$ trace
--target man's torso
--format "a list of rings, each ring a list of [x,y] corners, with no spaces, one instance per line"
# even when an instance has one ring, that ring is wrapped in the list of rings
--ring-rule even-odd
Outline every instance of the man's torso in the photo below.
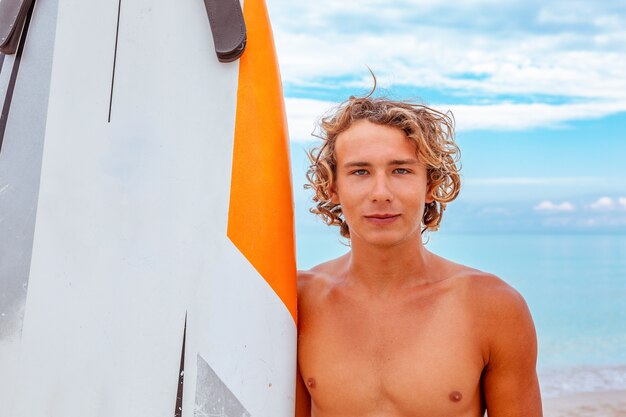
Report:
[[[435,283],[407,288],[403,292],[381,297],[373,297],[348,282],[336,277],[333,273],[340,265],[331,263],[329,268],[302,274],[300,287],[299,360],[300,373],[312,398],[312,417],[374,416],[379,417],[423,416],[470,417],[483,416],[484,406],[481,397],[481,374],[485,365],[485,340],[480,311],[472,297],[476,271],[461,267],[454,271],[453,276]]]

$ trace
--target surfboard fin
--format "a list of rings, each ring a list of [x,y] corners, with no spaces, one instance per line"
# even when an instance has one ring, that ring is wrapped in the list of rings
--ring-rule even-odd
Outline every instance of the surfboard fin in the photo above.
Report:
[[[218,60],[225,63],[234,61],[240,57],[244,52],[247,38],[246,28],[242,10],[239,0],[204,0],[210,24],[217,56]]]
[[[0,52],[8,55],[15,54],[19,44],[20,36],[23,30],[28,12],[34,0],[2,0],[0,3]]]

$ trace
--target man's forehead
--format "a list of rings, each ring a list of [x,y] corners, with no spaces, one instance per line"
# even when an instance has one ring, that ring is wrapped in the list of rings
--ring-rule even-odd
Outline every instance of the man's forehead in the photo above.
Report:
[[[413,160],[417,161],[417,148],[415,142],[407,137],[400,129],[380,129],[376,130],[370,129],[358,129],[360,130],[347,131],[343,132],[337,137],[335,145],[335,158],[342,163],[357,161],[384,160],[388,162],[393,160],[397,161],[402,160],[404,161]]]
[[[404,131],[398,127],[394,126],[374,123],[364,119],[353,122],[347,129],[338,134],[336,141],[336,145],[343,143],[354,142],[360,142],[365,143],[380,140],[389,140],[396,141],[399,143],[405,142],[411,144],[413,143],[408,137]]]
[[[406,137],[406,133],[399,127],[387,124],[375,123],[365,119],[361,119],[353,122],[344,130],[339,135],[339,137],[346,136],[354,136],[365,137],[371,135],[378,135],[382,133],[390,135]]]

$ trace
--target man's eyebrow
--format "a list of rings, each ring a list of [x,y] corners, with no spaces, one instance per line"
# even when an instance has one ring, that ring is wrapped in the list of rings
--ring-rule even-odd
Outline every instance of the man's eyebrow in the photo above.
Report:
[[[388,165],[410,165],[417,164],[418,162],[418,160],[414,159],[400,159],[398,160],[393,160],[388,163]]]
[[[352,161],[344,164],[345,169],[346,168],[355,167],[367,167],[371,166],[371,164],[367,162],[357,161]]]

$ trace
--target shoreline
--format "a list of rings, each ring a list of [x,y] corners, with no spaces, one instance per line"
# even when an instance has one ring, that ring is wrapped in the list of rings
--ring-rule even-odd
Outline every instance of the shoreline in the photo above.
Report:
[[[564,395],[559,397],[547,398],[543,400],[544,417],[626,417],[626,390],[621,390],[588,392],[584,392]]]
[[[580,393],[613,392],[626,391],[626,365],[620,364],[618,365],[590,365],[538,370],[538,376],[543,400],[575,396]]]
[[[603,365],[599,366],[589,365],[550,369],[538,369],[538,375],[541,389],[544,417],[626,417],[626,364],[618,365]]]

